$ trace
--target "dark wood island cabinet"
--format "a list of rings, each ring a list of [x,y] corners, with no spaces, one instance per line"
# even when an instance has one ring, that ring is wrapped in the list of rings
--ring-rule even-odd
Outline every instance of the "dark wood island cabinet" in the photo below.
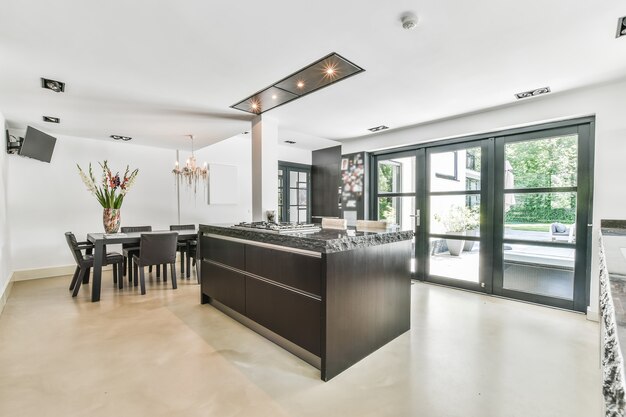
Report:
[[[321,378],[326,381],[334,377],[410,328],[410,256],[412,232],[385,231],[372,233],[323,229],[313,234],[279,234],[265,231],[243,230],[233,227],[200,225],[201,281],[201,302],[210,304],[271,340],[321,370]]]

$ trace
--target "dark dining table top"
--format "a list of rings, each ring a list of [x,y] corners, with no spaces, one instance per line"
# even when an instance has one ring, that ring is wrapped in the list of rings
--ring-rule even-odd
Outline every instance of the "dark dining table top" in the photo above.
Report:
[[[168,233],[172,231],[168,230],[155,230],[157,231],[145,232],[133,232],[109,234],[101,233],[88,233],[87,238],[90,242],[102,241],[106,244],[111,244],[130,243],[139,241],[142,234]],[[196,237],[198,233],[198,229],[190,229],[186,230],[176,230],[179,236],[179,239],[188,239]]]

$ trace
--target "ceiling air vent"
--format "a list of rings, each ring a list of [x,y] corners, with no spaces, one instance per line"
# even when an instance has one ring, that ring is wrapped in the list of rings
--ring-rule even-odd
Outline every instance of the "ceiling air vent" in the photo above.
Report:
[[[288,144],[295,144],[296,142],[292,140],[285,140],[284,142]]]
[[[544,94],[550,93],[551,91],[549,87],[543,87],[545,88],[540,88],[519,93],[515,94],[516,99],[523,99],[533,97]]]

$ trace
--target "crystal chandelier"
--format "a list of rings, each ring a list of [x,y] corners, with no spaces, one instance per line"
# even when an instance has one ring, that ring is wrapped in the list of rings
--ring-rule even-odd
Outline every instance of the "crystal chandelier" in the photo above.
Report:
[[[208,169],[206,161],[202,167],[196,166],[196,159],[194,155],[193,140],[194,139],[193,135],[188,135],[191,140],[191,156],[187,159],[184,167],[180,168],[178,161],[175,162],[175,166],[172,172],[173,172],[177,184],[184,183],[190,188],[193,186],[194,194],[197,190],[198,181],[202,180],[206,185],[208,176]]]

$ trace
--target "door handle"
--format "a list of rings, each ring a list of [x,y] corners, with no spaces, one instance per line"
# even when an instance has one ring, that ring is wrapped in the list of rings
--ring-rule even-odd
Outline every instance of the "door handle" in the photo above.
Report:
[[[415,224],[416,226],[420,226],[421,219],[420,218],[420,209],[416,210],[415,214],[409,215],[409,217],[411,217],[415,218]]]

